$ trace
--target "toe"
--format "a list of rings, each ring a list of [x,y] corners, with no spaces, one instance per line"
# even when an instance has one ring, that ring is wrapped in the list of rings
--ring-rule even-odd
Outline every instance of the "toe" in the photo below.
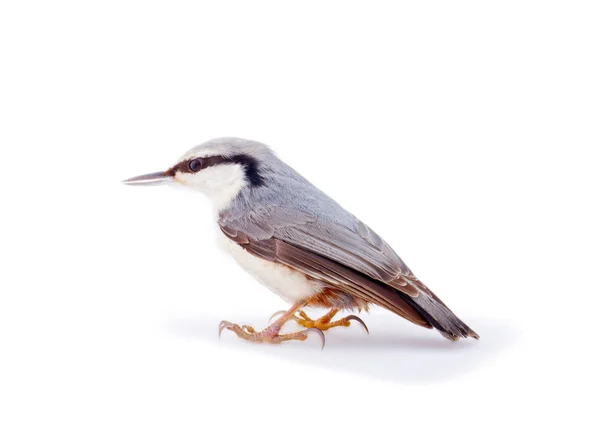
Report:
[[[308,321],[312,321],[310,317],[302,310],[300,310],[297,312],[299,316],[303,319]]]
[[[246,331],[250,334],[252,334],[256,333],[255,329],[252,327],[247,325],[243,325],[242,328],[242,329]]]

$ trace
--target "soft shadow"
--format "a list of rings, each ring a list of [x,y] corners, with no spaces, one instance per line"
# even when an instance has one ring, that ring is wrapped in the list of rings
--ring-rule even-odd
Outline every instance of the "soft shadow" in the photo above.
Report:
[[[349,328],[336,328],[326,332],[326,345],[324,351],[320,351],[320,341],[317,335],[310,335],[306,342],[287,342],[280,345],[254,344],[238,339],[232,332],[224,331],[220,340],[217,335],[218,318],[209,316],[179,319],[168,323],[168,330],[172,335],[217,343],[224,347],[238,350],[247,349],[263,354],[304,364],[358,373],[382,379],[414,384],[425,383],[444,380],[466,374],[490,362],[496,355],[509,348],[517,338],[517,332],[508,325],[470,317],[464,318],[481,336],[480,340],[463,340],[453,343],[440,336],[436,331],[423,329],[398,319],[394,314],[374,312],[363,317],[369,326],[369,335],[359,326],[353,325]],[[264,320],[248,317],[244,319],[230,319],[235,323],[255,325],[257,329]],[[294,331],[297,324],[291,323],[284,328],[285,332]]]

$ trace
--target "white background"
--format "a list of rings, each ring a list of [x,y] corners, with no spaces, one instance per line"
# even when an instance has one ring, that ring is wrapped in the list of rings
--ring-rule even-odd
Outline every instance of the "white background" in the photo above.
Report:
[[[0,423],[13,423],[388,422],[539,422],[550,418],[579,423],[597,422],[598,334],[599,175],[600,17],[595,2],[323,2],[119,2],[49,2],[3,1],[0,7],[0,161],[1,185],[0,348]],[[453,343],[381,310],[362,315],[372,330],[368,337],[357,326],[332,330],[322,352],[317,339],[280,345],[251,345],[227,333],[217,339],[217,326],[221,318],[262,327],[272,313],[287,306],[215,249],[211,206],[203,196],[182,190],[126,187],[119,180],[170,166],[187,149],[209,138],[232,135],[259,140],[271,145],[280,156],[386,238],[419,277],[481,335],[481,340]]]

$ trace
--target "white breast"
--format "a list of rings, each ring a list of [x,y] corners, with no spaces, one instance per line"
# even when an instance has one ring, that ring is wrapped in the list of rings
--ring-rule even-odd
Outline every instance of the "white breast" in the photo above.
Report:
[[[261,259],[249,253],[237,244],[229,239],[219,231],[219,243],[220,247],[233,256],[236,261],[249,273],[256,278],[259,282],[290,303],[295,303],[306,300],[316,294],[320,291],[320,285],[316,281],[308,279],[305,275],[286,266]]]

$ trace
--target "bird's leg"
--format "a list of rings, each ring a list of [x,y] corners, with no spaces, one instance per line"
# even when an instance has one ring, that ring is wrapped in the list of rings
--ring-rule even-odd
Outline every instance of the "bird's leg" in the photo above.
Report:
[[[227,321],[221,321],[219,328],[219,337],[223,330],[227,329],[233,332],[239,337],[252,342],[263,343],[279,343],[290,340],[298,340],[303,341],[307,339],[309,331],[316,332],[321,337],[322,345],[324,347],[325,340],[323,332],[317,328],[307,328],[307,330],[286,334],[280,334],[281,327],[290,319],[293,318],[296,311],[306,304],[304,303],[293,304],[289,310],[284,312],[276,321],[260,332],[255,331],[252,327],[245,325],[241,326]]]
[[[307,328],[315,328],[324,331],[334,327],[341,326],[349,327],[352,320],[356,321],[361,324],[369,334],[368,328],[362,319],[355,315],[350,315],[335,321],[331,321],[340,309],[332,308],[327,314],[315,320],[311,319],[305,312],[301,310],[297,311],[299,317],[294,315],[293,319],[300,325]]]

